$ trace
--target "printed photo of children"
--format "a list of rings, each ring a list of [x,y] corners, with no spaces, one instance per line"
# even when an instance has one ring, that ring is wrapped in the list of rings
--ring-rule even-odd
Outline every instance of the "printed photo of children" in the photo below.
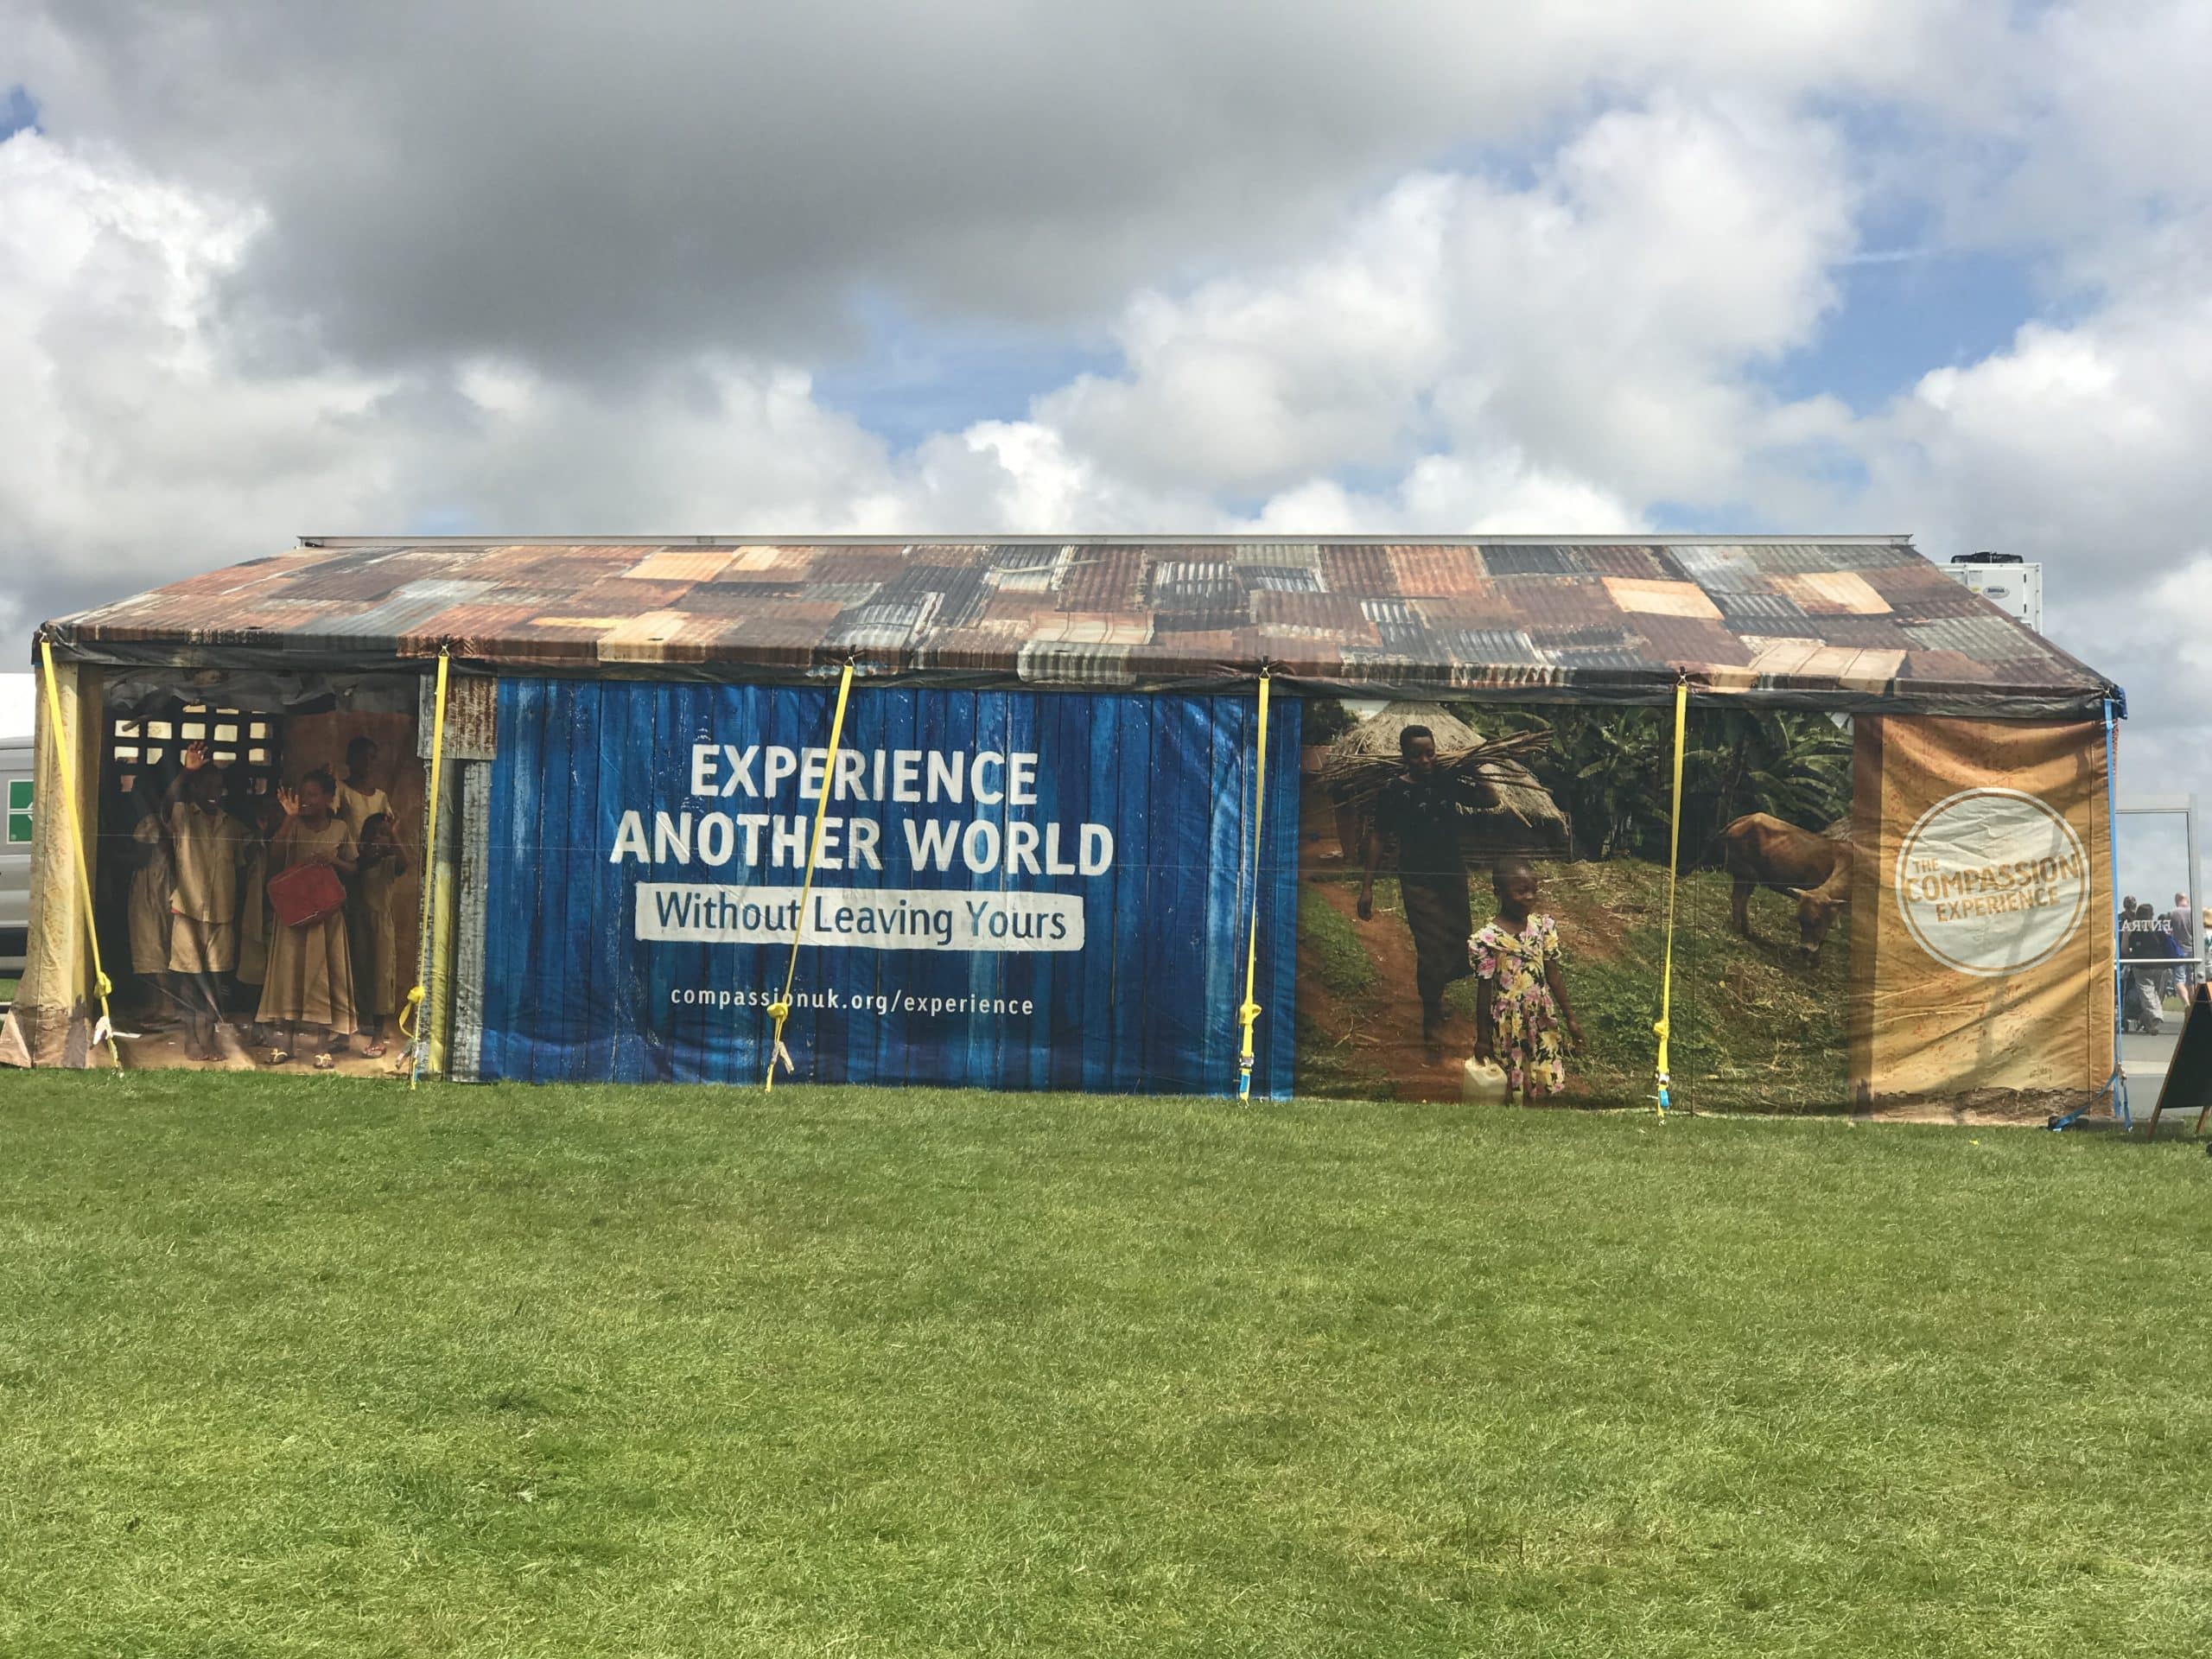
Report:
[[[378,810],[364,819],[360,832],[359,861],[347,909],[359,1009],[359,1029],[367,1039],[359,1051],[365,1058],[380,1058],[387,1051],[387,1021],[396,1021],[401,994],[397,942],[397,883],[410,865],[397,839],[391,813]]]
[[[181,769],[167,787],[163,823],[169,845],[174,874],[168,968],[185,1022],[184,1048],[187,1058],[202,1061],[218,1058],[216,1027],[224,1015],[226,996],[222,982],[237,966],[243,871],[251,839],[247,825],[225,808],[223,775],[212,765],[209,746],[204,741],[185,746]]]
[[[126,901],[130,966],[139,984],[136,1014],[141,1024],[154,1025],[175,1018],[179,1005],[171,990],[169,974],[170,940],[175,879],[170,842],[159,794],[143,778],[128,798],[134,815],[129,852],[132,870]]]
[[[345,902],[321,913],[288,921],[280,904],[257,1018],[275,1033],[264,1063],[275,1066],[290,1062],[302,1031],[320,1033],[314,1064],[316,1070],[333,1070],[335,1053],[358,1027],[353,958]],[[350,827],[334,810],[338,785],[327,770],[309,771],[296,790],[281,790],[278,798],[285,818],[270,848],[270,881],[296,870],[318,865],[347,879],[358,869],[359,845]]]
[[[1465,952],[1472,913],[1461,829],[1465,817],[1497,806],[1497,792],[1478,778],[1440,768],[1434,733],[1428,726],[1410,723],[1397,734],[1403,769],[1379,790],[1363,848],[1363,880],[1357,911],[1363,923],[1374,918],[1374,880],[1389,846],[1395,842],[1404,918],[1413,942],[1425,1057],[1431,1065],[1444,1059],[1444,993],[1450,983],[1471,971]]]
[[[102,929],[137,981],[118,1004],[118,1040],[124,1066],[219,1065],[238,1069],[310,1060],[317,1070],[390,1075],[397,1014],[410,982],[420,891],[418,861],[407,850],[404,828],[423,808],[424,777],[416,761],[411,681],[353,690],[355,706],[289,714],[283,684],[230,706],[207,694],[140,690],[110,709],[111,752],[104,758],[101,833]],[[302,870],[320,867],[325,903],[305,912],[285,897]]]
[[[276,925],[267,896],[270,846],[285,816],[274,791],[249,798],[245,808],[250,818],[250,832],[241,881],[238,961],[234,975],[233,1006],[250,1023],[245,1033],[246,1040],[254,1046],[267,1049],[271,1041],[258,1023],[257,1009],[267,972],[270,947]]]
[[[1502,1065],[1510,1096],[1559,1095],[1566,1087],[1565,1054],[1567,1045],[1580,1046],[1583,1036],[1570,1005],[1563,973],[1563,951],[1554,918],[1535,911],[1541,885],[1534,868],[1524,860],[1510,858],[1491,871],[1496,917],[1471,936],[1468,952],[1477,982],[1476,1030],[1472,1058]]]
[[[1674,903],[1674,982],[1699,988],[1674,1003],[1670,1059],[1678,1099],[1687,1078],[1696,1103],[1763,1109],[1777,1097],[1847,1108],[1846,1019],[1849,1005],[1852,735],[1823,715],[1747,708],[1695,711],[1688,728],[1681,823],[1672,823],[1672,709],[1582,705],[1312,700],[1304,709],[1295,1086],[1302,1095],[1454,1103],[1490,1096],[1489,1065],[1502,1071],[1508,1099],[1570,1105],[1647,1105],[1656,1097],[1656,1038],[1670,900],[1669,856],[1680,849]]]

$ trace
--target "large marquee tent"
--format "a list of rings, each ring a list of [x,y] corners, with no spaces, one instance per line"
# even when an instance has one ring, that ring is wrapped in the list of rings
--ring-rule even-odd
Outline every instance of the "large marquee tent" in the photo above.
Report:
[[[1307,1027],[1341,988],[1309,971],[1306,935],[1343,917],[1370,956],[1372,1043],[1412,1048],[1414,987],[1454,1045],[1441,1072],[1408,1058],[1400,1092],[1441,1093],[1465,1056],[1465,986],[1440,992],[1414,889],[1430,874],[1402,872],[1405,927],[1351,918],[1354,883],[1376,855],[1349,795],[1316,771],[1327,741],[1405,704],[1449,711],[1451,733],[1513,740],[1494,757],[1456,736],[1444,766],[1510,817],[1515,799],[1563,792],[1567,743],[1607,721],[1720,755],[1669,818],[1680,849],[1632,849],[1639,880],[1721,868],[1774,948],[1750,966],[1777,976],[1798,953],[1839,977],[1834,1099],[1844,1105],[1934,1097],[2079,1106],[2105,1088],[2114,1067],[2110,785],[2113,683],[2008,618],[1897,537],[322,539],[60,620],[44,629],[31,957],[9,1041],[35,1064],[105,1064],[94,946],[118,982],[130,956],[118,863],[194,733],[220,747],[235,812],[372,733],[397,834],[426,855],[404,895],[403,967],[359,997],[404,1006],[423,984],[423,1059],[458,1078],[682,1080],[760,1084],[781,1043],[780,1077],[1106,1090],[1251,1091],[1284,1096],[1322,1075],[1307,1065]],[[1834,823],[1741,760],[1767,727],[1806,747],[1843,809]],[[1659,925],[1630,899],[1618,930],[1561,912],[1568,975],[1602,976],[1630,938]],[[1633,837],[1578,838],[1542,863],[1547,891],[1602,898],[1581,865]],[[1488,915],[1486,868],[1506,860],[1470,822],[1459,925]],[[1728,984],[1672,985],[1676,1025]],[[1390,910],[1393,827],[1381,823],[1382,909]]]

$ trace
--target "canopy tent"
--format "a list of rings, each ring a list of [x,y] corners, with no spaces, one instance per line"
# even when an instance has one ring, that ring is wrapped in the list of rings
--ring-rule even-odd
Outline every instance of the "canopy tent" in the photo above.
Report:
[[[422,949],[433,1065],[459,1077],[758,1081],[775,1044],[767,1011],[794,944],[803,951],[788,1046],[806,1077],[1079,1089],[1217,1090],[1236,1080],[1239,1010],[1254,1013],[1259,1091],[1449,1092],[1398,1028],[1481,1043],[1490,1006],[1435,957],[1483,921],[1462,868],[1405,942],[1351,912],[1358,871],[1300,820],[1300,740],[1308,709],[1339,701],[1373,749],[1411,721],[1530,740],[1485,775],[1550,825],[1602,773],[1608,878],[1550,859],[1544,878],[1571,954],[1646,979],[1654,868],[1666,880],[1664,724],[1685,696],[1691,782],[1713,835],[1683,849],[1686,925],[1722,934],[1731,880],[1744,939],[1714,984],[1755,1001],[1762,1041],[1802,989],[1801,1049],[1835,1068],[1806,1087],[1833,1103],[1948,1096],[2078,1103],[2111,1074],[2110,839],[2102,810],[2119,689],[1926,561],[1904,537],[861,538],[322,538],[48,624],[82,840],[95,868],[128,840],[115,773],[174,767],[140,724],[162,709],[277,710],[270,782],[327,762],[371,721],[389,751],[396,690],[456,670],[442,723],[422,697],[391,799],[420,800],[420,762],[442,761],[450,810],[414,839],[429,854],[435,912]],[[85,906],[72,890],[64,813],[44,813],[37,852],[45,915],[23,995],[34,1053],[52,1058],[92,984]],[[1676,1000],[1676,1071],[1738,1064]],[[1412,918],[1419,870],[1386,873],[1379,911]],[[1599,1096],[1634,1085],[1593,1058],[1574,1085]],[[1529,842],[1471,833],[1461,843],[1477,867]],[[1647,1014],[1612,1033],[1624,1053],[1649,1048]],[[65,747],[41,732],[41,800]],[[1777,931],[1761,893],[1777,887],[1795,910]]]

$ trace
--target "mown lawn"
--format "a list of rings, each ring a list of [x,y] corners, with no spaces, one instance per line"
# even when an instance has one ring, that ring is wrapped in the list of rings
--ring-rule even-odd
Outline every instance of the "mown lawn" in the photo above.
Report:
[[[10,1656],[962,1654],[2201,1654],[2212,1649],[2212,1433],[2206,1425],[2212,1164],[2195,1147],[2048,1134],[1332,1104],[1289,1107],[814,1090],[424,1089],[296,1077],[0,1077],[0,1652]]]

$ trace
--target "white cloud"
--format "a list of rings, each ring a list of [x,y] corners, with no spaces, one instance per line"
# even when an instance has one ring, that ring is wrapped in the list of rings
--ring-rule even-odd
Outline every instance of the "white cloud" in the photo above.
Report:
[[[394,499],[392,481],[362,435],[387,387],[335,366],[264,377],[243,371],[216,325],[215,285],[257,232],[256,213],[165,184],[108,155],[79,153],[26,131],[0,144],[0,382],[10,389],[0,404],[0,542],[20,553],[22,574],[10,605],[142,584],[149,572],[202,565],[267,551],[270,528],[330,510],[342,516]]]
[[[1865,465],[1863,486],[1825,491],[1800,478],[1767,494],[1850,521],[1912,528],[1932,556],[1990,547],[2042,563],[2045,571],[2045,630],[2056,641],[2120,682],[2127,690],[2131,717],[2120,745],[2122,787],[2164,792],[2196,787],[2212,796],[2212,481],[2202,460],[2212,449],[2212,213],[2201,211],[2158,232],[2154,259],[2138,244],[2134,280],[2111,287],[2075,321],[2025,323],[2005,347],[1967,365],[1932,369],[1887,408],[1863,421],[1832,423],[1833,442]]]
[[[1852,196],[1839,142],[1821,124],[1751,108],[1694,108],[1668,99],[1654,108],[1599,116],[1521,189],[1478,175],[1421,175],[1404,181],[1338,237],[1285,270],[1214,281],[1179,299],[1152,292],[1133,302],[1118,332],[1127,372],[1085,378],[1039,401],[1035,416],[1118,473],[1165,487],[1282,490],[1318,472],[1409,467],[1424,453],[1519,450],[1540,467],[1598,480],[1644,498],[1727,495],[1777,410],[1745,376],[1747,367],[1809,342],[1834,293],[1827,271],[1853,245]]]
[[[1458,181],[1427,175],[1403,182],[1340,238],[1285,271],[1215,280],[1181,299],[1151,291],[1131,302],[1116,333],[1128,372],[1117,377],[1087,376],[1039,402],[1036,416],[1131,476],[1170,485],[1243,490],[1281,484],[1315,471],[1398,460],[1421,436],[1422,395],[1446,367],[1453,340],[1444,311],[1446,232],[1459,209]]]
[[[2076,280],[2101,281],[2134,264],[2136,251],[2164,225],[2212,203],[2212,143],[2208,143],[2206,86],[2212,86],[2212,10],[2190,0],[2097,0],[2097,3],[2049,6],[2027,14],[2022,31],[1985,60],[1974,79],[2002,88],[2003,102],[1978,110],[1972,128],[1980,152],[1958,151],[1955,181],[1946,181],[1953,235],[2049,251]]]
[[[856,286],[891,288],[938,313],[1090,320],[1115,310],[1129,289],[1199,263],[1263,263],[1328,226],[1348,196],[1469,146],[1518,144],[1586,112],[1594,91],[1633,103],[1669,86],[1789,99],[1815,85],[1833,95],[1951,99],[1974,45],[2009,32],[2000,8],[1947,0],[1649,0],[1634,6],[1491,0],[1276,0],[1261,13],[1239,0],[1123,0],[1115,6],[892,0],[779,7],[660,0],[646,22],[600,5],[405,0],[336,9],[270,0],[143,6],[118,0],[0,0],[0,79],[29,86],[58,134],[101,137],[192,188],[266,204],[272,224],[234,281],[242,293],[379,368],[490,351],[590,373],[708,348],[810,357],[837,339],[842,305]]]
[[[2072,325],[2024,325],[2007,347],[1966,367],[1936,369],[1853,437],[1871,470],[1866,498],[1911,518],[1944,550],[1989,545],[2043,561],[2049,568],[2048,613],[2053,634],[2092,659],[2108,660],[2114,676],[2157,688],[2145,711],[2168,697],[2193,712],[2198,702],[2168,677],[2204,637],[2208,618],[2169,584],[2212,548],[2212,489],[2202,459],[2212,448],[2212,222],[2201,223],[2204,252],[2167,266],[2147,289],[2113,294],[2102,307]],[[2177,280],[2193,262],[2195,278]]]
[[[325,358],[299,368],[270,367],[253,334],[226,309],[221,283],[262,230],[256,214],[164,183],[122,160],[24,131],[0,145],[0,543],[13,553],[0,619],[11,635],[32,620],[203,568],[271,551],[301,531],[358,531],[446,522],[527,529],[722,526],[840,528],[892,518],[890,461],[878,441],[813,401],[809,377],[798,370],[708,357],[657,372],[616,395],[593,391],[510,360],[479,356],[404,372],[369,375]]]
[[[1232,527],[1274,535],[1373,533],[1393,530],[1412,534],[1604,534],[1637,530],[1643,523],[1641,512],[1622,498],[1581,479],[1535,468],[1517,451],[1500,447],[1476,457],[1433,455],[1423,457],[1387,490],[1354,491],[1330,480],[1315,480],[1271,496],[1256,514]]]
[[[711,353],[634,378],[617,389],[576,382],[499,353],[371,376],[329,359],[274,368],[227,308],[220,282],[263,230],[254,212],[194,195],[119,160],[27,132],[0,146],[0,364],[23,393],[0,409],[0,536],[30,555],[8,596],[16,626],[203,567],[268,552],[297,531],[471,526],[514,531],[1220,529],[1241,521],[1223,499],[1238,474],[1217,468],[1155,477],[1054,415],[1080,393],[1041,400],[1038,416],[937,435],[903,456],[817,399],[804,370]],[[1301,514],[1457,527],[1532,524],[1548,513],[1616,528],[1635,516],[1618,495],[1503,442],[1467,455],[1408,454],[1399,484],[1352,493],[1319,480],[1355,444],[1359,410],[1327,412],[1320,441],[1300,441],[1259,517],[1274,525]],[[1430,216],[1432,247],[1416,281],[1427,292],[1410,319],[1392,320],[1386,284],[1365,292],[1375,340],[1408,328],[1421,337],[1377,379],[1398,400],[1425,399],[1451,354],[1437,209],[1466,195],[1465,183],[1425,175],[1398,190],[1287,284],[1246,283],[1250,305],[1299,330],[1346,284],[1357,291],[1381,221]],[[1131,304],[1131,334],[1155,327],[1170,357],[1192,336],[1177,302],[1144,297]],[[1250,410],[1232,391],[1212,399],[1224,434],[1250,426]],[[1359,355],[1318,340],[1302,372]],[[1228,302],[1209,289],[1187,308],[1203,315]]]

